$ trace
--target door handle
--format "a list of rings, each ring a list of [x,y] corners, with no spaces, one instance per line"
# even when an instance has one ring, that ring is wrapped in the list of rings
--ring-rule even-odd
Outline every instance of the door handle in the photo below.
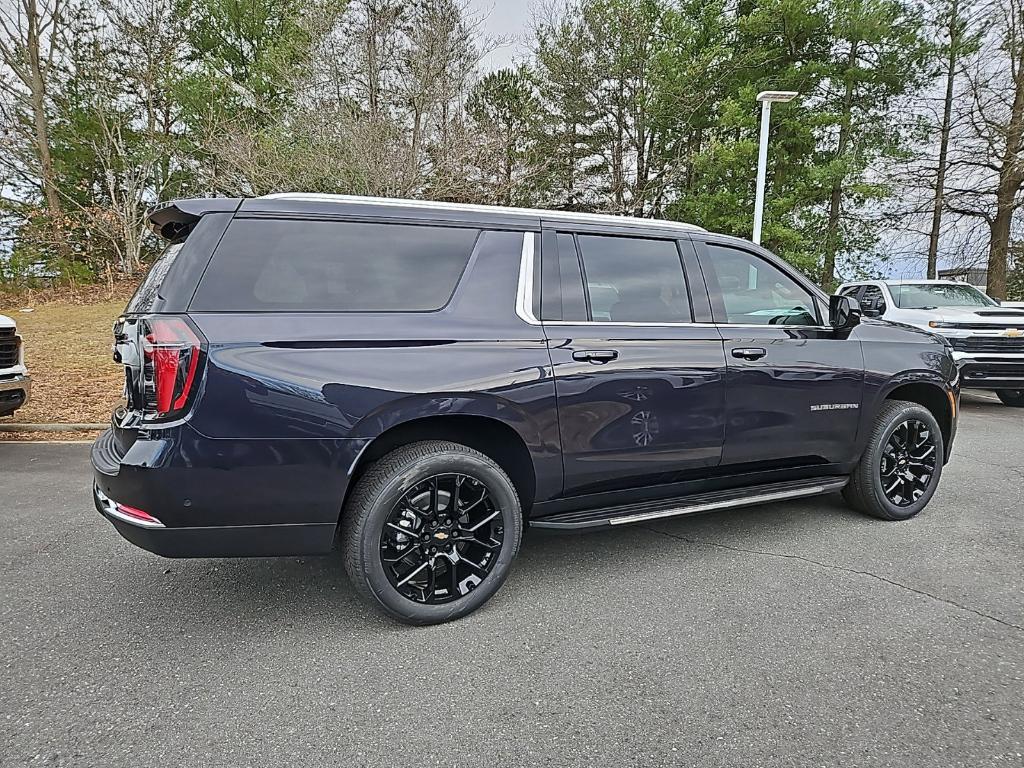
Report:
[[[579,350],[572,353],[573,359],[581,362],[586,361],[595,364],[603,364],[618,358],[618,352],[614,350]]]
[[[757,347],[759,348],[735,348],[731,350],[732,357],[741,358],[750,361],[761,359],[767,355],[766,349]]]

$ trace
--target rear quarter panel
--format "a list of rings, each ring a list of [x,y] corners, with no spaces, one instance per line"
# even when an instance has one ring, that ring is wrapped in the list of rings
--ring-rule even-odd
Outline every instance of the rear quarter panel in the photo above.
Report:
[[[561,467],[553,380],[543,331],[520,320],[514,311],[523,232],[486,232],[481,236],[453,298],[441,311],[415,313],[189,313],[209,343],[207,371],[188,426],[207,438],[251,445],[262,443],[275,445],[273,455],[262,454],[271,473],[275,462],[295,467],[294,458],[301,457],[303,471],[280,476],[281,483],[294,484],[300,497],[314,477],[331,478],[336,499],[335,519],[345,490],[345,477],[359,451],[386,429],[416,418],[449,414],[488,416],[508,424],[523,438],[534,460],[538,499],[553,495],[561,489]]]

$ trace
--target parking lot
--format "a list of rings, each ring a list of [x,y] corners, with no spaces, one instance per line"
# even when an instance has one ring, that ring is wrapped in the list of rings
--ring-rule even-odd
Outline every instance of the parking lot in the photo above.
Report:
[[[484,610],[451,625],[414,629],[392,623],[356,600],[335,558],[167,561],[127,545],[91,508],[88,445],[0,443],[0,649],[0,764],[110,766],[332,765],[544,766],[1021,765],[1024,759],[1024,415],[986,396],[966,395],[954,456],[932,505],[915,521],[886,524],[849,512],[835,496],[581,535],[529,531],[511,579]]]

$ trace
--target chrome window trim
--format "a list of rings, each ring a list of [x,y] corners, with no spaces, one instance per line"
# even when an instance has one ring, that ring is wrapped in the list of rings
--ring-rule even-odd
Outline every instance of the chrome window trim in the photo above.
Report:
[[[700,328],[760,329],[771,328],[802,330],[835,330],[830,326],[782,325],[710,323],[687,322],[669,323],[647,322],[575,321],[542,321],[533,314],[533,289],[535,273],[535,239],[537,233],[527,232],[524,236],[516,299],[516,313],[525,322],[531,325],[556,326],[635,327]]]
[[[536,233],[532,232],[524,232],[516,300],[516,311],[518,316],[530,325],[541,325],[541,321],[533,313],[533,289],[535,273],[535,243]]]

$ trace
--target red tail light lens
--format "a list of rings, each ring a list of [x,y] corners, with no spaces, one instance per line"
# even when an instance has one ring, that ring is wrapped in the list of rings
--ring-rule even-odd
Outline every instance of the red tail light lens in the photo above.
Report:
[[[203,345],[198,335],[182,317],[154,317],[146,320],[146,333],[143,340],[144,367],[144,377],[146,384],[146,409],[157,418],[166,418],[179,415],[184,409],[195,386]]]

